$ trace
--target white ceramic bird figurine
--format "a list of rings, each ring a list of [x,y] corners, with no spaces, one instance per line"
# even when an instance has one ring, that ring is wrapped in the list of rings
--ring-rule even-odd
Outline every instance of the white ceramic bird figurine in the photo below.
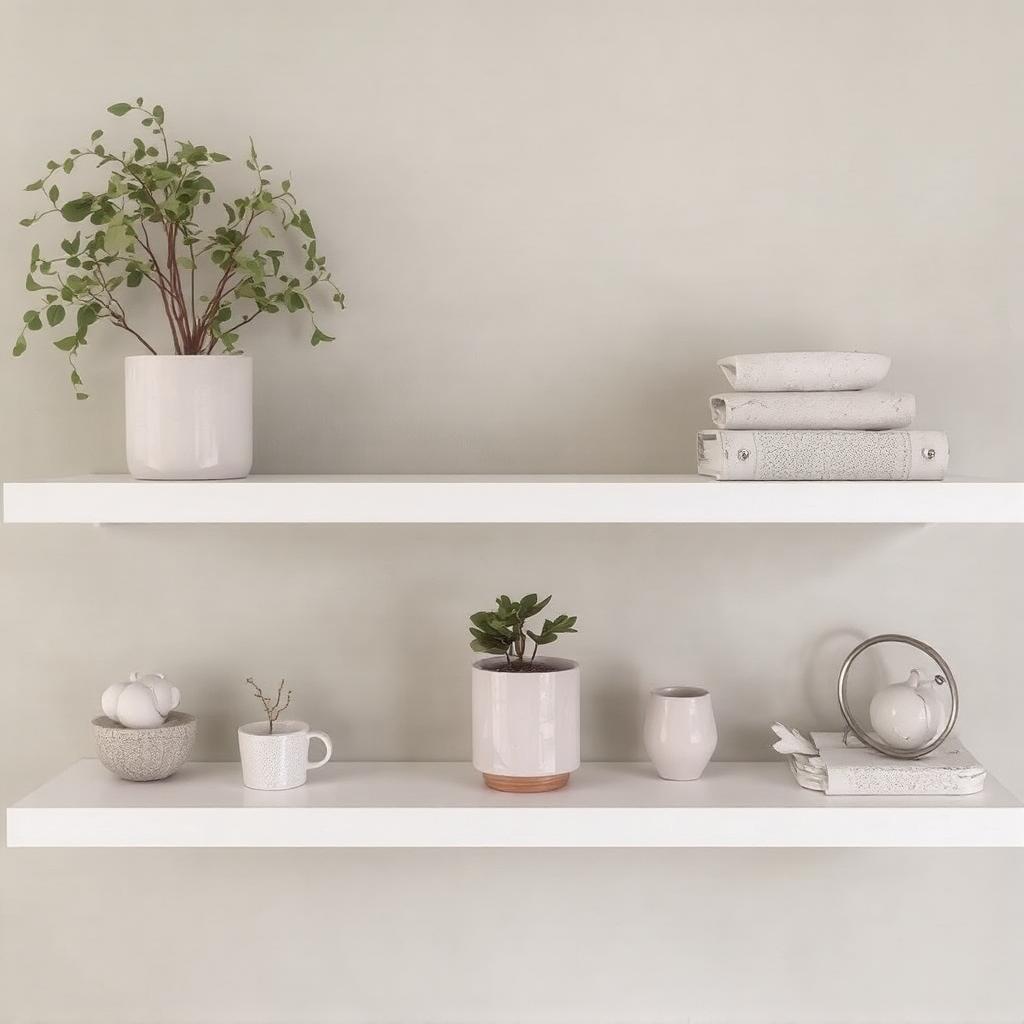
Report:
[[[945,709],[934,679],[922,678],[920,672],[914,668],[907,680],[888,685],[875,694],[870,704],[869,715],[873,729],[884,742],[899,750],[914,750],[927,744],[937,736],[945,724]]]
[[[168,682],[162,673],[142,674],[132,672],[128,681],[113,684],[104,691],[101,698],[102,710],[108,718],[128,728],[152,728],[163,724],[167,716],[179,705],[181,697],[179,689]]]
[[[773,731],[778,737],[778,741],[773,745],[773,749],[782,754],[788,755],[795,754],[802,754],[808,756],[817,756],[819,752],[815,744],[796,729],[791,729],[776,721],[771,727]]]

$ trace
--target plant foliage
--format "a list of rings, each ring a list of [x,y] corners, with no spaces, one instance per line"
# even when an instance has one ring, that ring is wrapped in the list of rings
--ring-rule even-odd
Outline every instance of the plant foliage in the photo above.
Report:
[[[496,610],[478,612],[470,616],[471,649],[478,652],[504,656],[513,671],[522,671],[531,665],[540,646],[555,642],[562,633],[576,633],[577,616],[560,615],[553,619],[545,618],[538,633],[526,628],[526,622],[547,606],[552,596],[538,601],[538,594],[530,594],[514,602],[506,594],[496,598]],[[526,652],[528,638],[535,644],[528,660]]]
[[[48,161],[45,175],[25,187],[40,194],[49,206],[19,222],[27,228],[54,214],[76,227],[74,235],[60,241],[60,255],[44,255],[39,244],[32,247],[26,284],[38,303],[26,312],[12,353],[17,356],[25,352],[30,335],[46,326],[63,335],[52,343],[68,357],[77,398],[86,398],[75,359],[94,325],[105,320],[134,336],[151,353],[158,349],[130,324],[124,304],[125,291],[148,283],[159,293],[176,354],[193,355],[238,351],[239,330],[264,313],[306,313],[310,316],[312,345],[333,340],[316,322],[309,296],[314,289],[327,290],[342,309],[345,297],[332,280],[307,211],[299,207],[287,178],[272,186],[269,164],[262,163],[251,140],[245,165],[254,178],[251,190],[236,198],[214,204],[216,188],[208,173],[212,165],[228,161],[230,157],[189,141],[168,141],[161,105],[146,106],[141,96],[133,103],[115,103],[107,109],[114,117],[139,117],[140,131],[125,148],[108,149],[102,129],[93,130],[88,143],[70,150],[66,158]],[[64,178],[89,165],[106,170],[108,180],[97,192],[70,190]],[[219,225],[202,226],[199,217],[204,208],[218,209]],[[289,254],[285,238],[290,234],[301,239],[301,257]]]

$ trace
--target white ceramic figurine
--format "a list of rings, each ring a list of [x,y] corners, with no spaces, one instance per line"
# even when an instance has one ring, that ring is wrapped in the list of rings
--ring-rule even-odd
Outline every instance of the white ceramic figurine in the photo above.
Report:
[[[901,750],[912,750],[925,745],[935,738],[945,725],[946,713],[935,679],[921,677],[921,673],[914,669],[907,680],[888,685],[875,694],[870,704],[869,713],[872,727],[881,739],[891,747]]]
[[[126,681],[113,684],[104,691],[101,698],[102,709],[107,718],[128,728],[151,728],[162,725],[169,714],[178,707],[181,698],[180,691],[166,680],[163,674],[157,673],[141,675],[134,671]]]

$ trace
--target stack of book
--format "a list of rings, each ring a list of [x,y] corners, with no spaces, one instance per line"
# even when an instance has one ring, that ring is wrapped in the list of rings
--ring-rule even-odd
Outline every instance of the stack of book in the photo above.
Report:
[[[881,354],[850,352],[790,352],[737,355],[718,361],[734,392],[713,395],[710,400],[711,416],[717,429],[698,431],[698,473],[724,480],[942,480],[949,465],[948,439],[942,431],[909,430],[917,408],[912,394],[875,389],[890,371],[891,359]]]

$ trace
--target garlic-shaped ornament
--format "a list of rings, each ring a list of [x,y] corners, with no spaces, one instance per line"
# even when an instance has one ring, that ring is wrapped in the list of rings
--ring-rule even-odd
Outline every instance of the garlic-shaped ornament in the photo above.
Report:
[[[945,708],[934,679],[921,679],[921,673],[914,669],[907,680],[888,685],[875,694],[870,704],[869,713],[873,729],[884,742],[895,749],[910,751],[925,746],[939,734],[946,724]]]
[[[116,683],[106,689],[101,698],[101,704],[104,714],[112,720],[128,728],[152,728],[163,724],[168,714],[178,706],[181,698],[180,691],[166,680],[162,673],[144,674],[132,673],[128,681]]]

